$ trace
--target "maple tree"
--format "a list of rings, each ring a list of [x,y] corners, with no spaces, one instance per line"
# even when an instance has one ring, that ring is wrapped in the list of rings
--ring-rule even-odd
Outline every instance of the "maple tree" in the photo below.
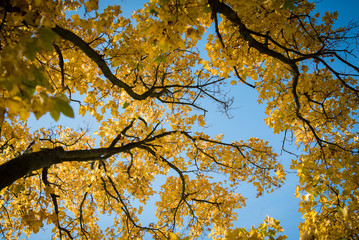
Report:
[[[302,0],[295,1],[287,0],[151,0],[127,18],[121,15],[121,6],[113,5],[100,10],[98,0],[83,1],[5,0],[0,3],[0,65],[1,73],[0,140],[1,160],[0,171],[1,235],[7,239],[17,238],[22,234],[36,233],[44,224],[53,224],[54,238],[73,239],[137,239],[149,234],[158,239],[180,239],[173,232],[182,227],[187,229],[188,238],[196,238],[209,231],[214,238],[239,239],[286,239],[279,222],[268,216],[258,228],[227,230],[236,218],[235,210],[245,206],[245,199],[236,188],[243,181],[254,185],[259,196],[280,187],[285,182],[285,172],[268,142],[255,138],[226,143],[221,135],[210,137],[204,132],[193,132],[193,128],[205,126],[204,109],[199,99],[207,98],[217,102],[226,112],[231,101],[220,90],[227,83],[255,89],[259,92],[258,101],[266,104],[266,123],[276,132],[291,133],[300,151],[292,160],[291,168],[297,172],[299,181],[296,191],[304,221],[298,228],[303,239],[359,239],[358,167],[358,133],[356,129],[359,102],[358,67],[351,62],[355,47],[357,25],[333,28],[337,13],[313,14],[315,3]],[[70,117],[92,117],[101,125],[95,133],[63,127],[30,130],[27,121],[31,113],[38,119],[47,112],[57,121],[61,114]],[[157,193],[158,199],[155,204],[157,221],[145,226],[139,220],[142,211]],[[113,226],[103,230],[99,225],[102,214],[114,216]],[[208,36],[205,48],[209,58],[204,58],[196,47],[207,31]],[[153,183],[158,177],[165,179],[156,193]],[[70,103],[77,104],[79,113],[75,115]],[[83,16],[72,11],[84,9]],[[214,174],[221,174],[223,178],[213,179]]]

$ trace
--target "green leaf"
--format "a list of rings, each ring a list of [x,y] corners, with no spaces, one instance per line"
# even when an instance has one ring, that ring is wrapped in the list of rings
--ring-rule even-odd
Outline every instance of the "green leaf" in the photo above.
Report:
[[[19,193],[23,191],[24,189],[25,191],[24,185],[20,184],[21,185],[17,185],[14,190],[16,193]]]
[[[125,102],[122,107],[124,109],[126,109],[130,104],[127,102]]]
[[[205,5],[203,7],[203,12],[206,14],[213,12],[212,11],[209,5],[209,4]]]
[[[296,8],[296,6],[294,4],[295,0],[287,0],[282,4],[282,8],[286,10],[295,10]]]
[[[30,96],[33,96],[35,92],[36,88],[34,87],[27,87],[26,90]]]
[[[58,119],[57,113],[58,115],[61,111],[65,116],[72,118],[74,118],[74,113],[72,107],[70,106],[68,98],[63,94],[56,94],[53,100],[54,101],[53,105],[53,109],[54,113],[52,115],[50,110],[51,117],[52,116],[57,122],[56,118]]]
[[[44,73],[45,73],[45,71],[43,67],[39,67],[41,68],[36,68],[36,71],[35,69],[34,74],[37,85],[44,87],[51,92],[55,91],[54,90],[48,78]]]
[[[39,47],[43,48],[46,50],[52,50],[52,44],[55,39],[56,35],[51,29],[47,28],[40,28],[38,32],[38,37],[40,46]]]
[[[69,102],[69,100],[65,94],[61,93],[57,93],[55,96],[55,99],[57,99],[67,102]]]
[[[57,101],[57,106],[58,106],[60,111],[66,116],[72,118],[74,118],[74,113],[72,108],[69,104],[68,102],[61,101]]]
[[[158,12],[154,9],[150,9],[149,12],[154,15],[157,16],[158,14]]]
[[[50,112],[51,117],[56,121],[58,121],[58,120],[60,116],[60,112],[56,109],[52,109]]]
[[[30,40],[26,45],[25,55],[28,59],[32,61],[35,60],[37,51],[38,47],[37,49],[36,38],[35,40],[34,38]]]
[[[13,89],[15,80],[7,78],[0,78],[0,81],[3,86],[5,86],[5,88],[9,91],[11,91]]]
[[[159,56],[155,59],[155,61],[161,63],[159,62],[165,63],[166,61],[166,55],[163,55],[163,54]]]

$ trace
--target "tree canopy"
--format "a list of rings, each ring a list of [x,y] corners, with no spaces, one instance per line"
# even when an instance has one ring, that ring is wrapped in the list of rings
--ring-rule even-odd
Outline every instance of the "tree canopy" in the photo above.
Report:
[[[314,2],[302,0],[151,0],[129,17],[123,17],[120,5],[99,6],[99,0],[5,0],[0,2],[0,103],[0,234],[6,239],[16,239],[22,234],[37,233],[42,226],[52,224],[55,239],[139,239],[150,235],[156,239],[197,238],[207,233],[218,239],[286,239],[285,233],[277,220],[268,216],[258,228],[246,229],[233,225],[237,209],[246,206],[245,196],[237,189],[241,183],[253,184],[259,196],[273,191],[285,182],[286,171],[268,142],[258,138],[225,142],[222,135],[210,136],[206,133],[204,99],[214,101],[225,113],[229,110],[232,99],[223,92],[226,86],[256,89],[259,102],[266,105],[266,123],[276,133],[285,132],[283,150],[290,141],[298,147],[298,152],[292,152],[291,170],[297,173],[299,180],[296,191],[304,221],[298,226],[302,239],[359,239],[359,185],[358,146],[359,69],[354,60],[357,53],[358,25],[351,22],[348,26],[334,27],[337,13],[314,13]],[[94,134],[85,128],[78,130],[63,126],[32,130],[27,121],[32,113],[38,120],[47,112],[56,122],[60,116],[95,119],[100,126]],[[147,203],[155,199],[156,218],[148,226],[141,223],[140,216]],[[102,214],[113,217],[113,225],[104,230],[100,226]],[[160,190],[155,190],[158,179],[162,179]],[[176,233],[179,228],[187,229],[183,235]],[[205,42],[205,52],[201,51],[200,42]]]

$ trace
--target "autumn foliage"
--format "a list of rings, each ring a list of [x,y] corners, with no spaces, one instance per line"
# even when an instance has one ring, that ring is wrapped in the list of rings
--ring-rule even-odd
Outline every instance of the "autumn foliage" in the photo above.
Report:
[[[207,234],[216,239],[286,239],[285,233],[277,220],[268,217],[257,227],[246,229],[233,225],[237,209],[245,206],[245,196],[238,191],[239,184],[248,183],[254,185],[258,196],[271,192],[284,183],[287,169],[283,168],[269,142],[256,138],[223,143],[221,136],[206,135],[203,99],[214,102],[226,113],[232,100],[220,90],[226,85],[258,90],[258,102],[266,105],[266,123],[276,133],[285,133],[284,144],[291,140],[298,146],[298,151],[294,153],[291,168],[300,177],[295,194],[300,200],[299,210],[305,220],[298,226],[302,239],[359,239],[359,187],[358,122],[359,90],[358,83],[359,69],[352,60],[356,52],[357,24],[335,28],[336,13],[314,13],[315,4],[305,0],[151,0],[127,18],[122,15],[120,6],[94,0],[5,0],[0,2],[0,164],[0,234],[6,239],[16,239],[22,234],[37,233],[45,224],[53,227],[54,239],[138,239],[151,236],[156,239],[193,239]],[[100,126],[94,133],[86,129],[75,130],[65,126],[34,129],[27,122],[32,113],[39,120],[47,112],[56,121],[61,117],[94,118]],[[151,203],[156,205],[156,215],[148,226],[141,223],[141,213]],[[113,224],[104,230],[100,225],[103,215],[113,217]],[[183,236],[176,233],[179,228],[186,229]],[[200,46],[199,40],[205,41],[205,52]]]

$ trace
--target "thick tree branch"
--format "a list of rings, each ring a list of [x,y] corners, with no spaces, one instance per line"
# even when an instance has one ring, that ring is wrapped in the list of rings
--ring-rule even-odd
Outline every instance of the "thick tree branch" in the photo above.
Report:
[[[100,54],[95,51],[92,47],[81,38],[74,33],[70,31],[59,26],[57,26],[51,29],[62,38],[71,42],[76,46],[82,50],[88,57],[94,61],[101,70],[105,77],[109,80],[115,85],[123,89],[133,98],[137,100],[144,100],[150,97],[158,97],[165,91],[158,92],[154,92],[154,88],[150,88],[150,89],[142,94],[138,94],[132,90],[130,86],[124,82],[118,79],[111,71],[106,62]]]
[[[55,148],[53,149],[43,150],[43,151],[26,154],[20,156],[6,162],[0,165],[0,190],[10,185],[15,181],[34,171],[44,168],[49,167],[54,164],[60,163],[62,161],[61,156],[64,152],[63,148]]]
[[[74,162],[72,161],[80,162],[106,159],[116,154],[123,152],[127,152],[133,148],[137,148],[143,145],[164,137],[174,134],[179,133],[179,131],[169,131],[136,142],[132,142],[119,147],[102,148],[83,150],[79,150],[65,151],[62,147],[58,147],[51,149],[47,149],[37,152],[22,155],[6,162],[0,165],[0,190],[10,185],[17,180],[34,171],[44,168],[48,168],[55,164],[66,162]]]
[[[227,5],[223,3],[218,0],[208,0],[209,5],[210,5],[212,10],[222,14],[229,20],[238,27],[238,29],[240,33],[244,40],[248,42],[249,46],[254,48],[260,52],[260,53],[265,54],[272,57],[277,59],[291,66],[294,64],[294,61],[279,53],[270,49],[264,44],[258,41],[252,37],[251,32],[242,22],[235,11]]]

